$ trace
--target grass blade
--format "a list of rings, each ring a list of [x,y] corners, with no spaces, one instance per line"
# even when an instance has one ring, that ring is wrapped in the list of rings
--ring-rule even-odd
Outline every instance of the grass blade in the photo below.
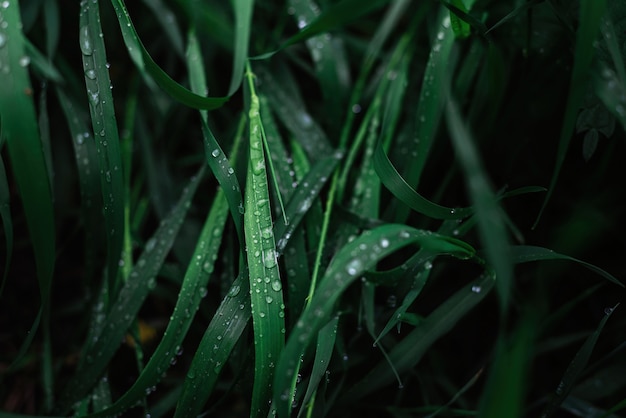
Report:
[[[98,152],[100,178],[107,246],[107,262],[108,282],[111,290],[116,288],[116,278],[123,244],[124,228],[124,213],[125,199],[123,175],[118,129],[116,120],[104,41],[100,24],[99,3],[95,2],[89,3],[85,1],[81,3],[79,39],[82,56],[85,82],[88,96],[95,141]]]
[[[177,233],[184,220],[194,194],[202,176],[202,172],[194,177],[184,191],[179,201],[170,214],[161,224],[147,243],[144,250],[133,269],[128,280],[123,286],[117,298],[111,304],[110,312],[104,320],[100,334],[96,335],[93,341],[88,341],[83,355],[86,361],[66,387],[59,401],[59,410],[66,412],[77,400],[81,398],[94,386],[119,346],[127,330],[135,318],[149,292],[156,286],[156,277],[173,243]]]
[[[251,407],[251,416],[265,416],[269,408],[267,400],[271,398],[274,367],[284,346],[284,308],[282,292],[282,284],[277,263],[276,245],[274,239],[265,157],[263,151],[263,125],[260,117],[259,100],[255,91],[253,74],[248,63],[247,72],[247,84],[250,104],[249,121],[250,148],[245,197],[244,227],[249,273],[251,306],[255,344],[255,371]]]
[[[4,287],[6,282],[12,259],[13,245],[13,226],[10,208],[10,195],[9,188],[6,176],[6,171],[2,157],[0,155],[0,217],[2,218],[3,230],[5,237],[6,246],[5,263],[2,279],[0,282],[0,299],[2,296]]]
[[[235,26],[237,29],[235,35],[233,61],[233,66],[230,84],[228,91],[229,96],[235,93],[241,84],[243,77],[245,64],[248,57],[248,48],[254,5],[254,0],[233,0],[232,4],[235,17]]]

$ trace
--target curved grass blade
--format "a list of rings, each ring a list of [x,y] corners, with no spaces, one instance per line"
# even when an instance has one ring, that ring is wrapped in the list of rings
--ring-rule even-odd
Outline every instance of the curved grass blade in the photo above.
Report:
[[[95,417],[116,415],[133,406],[146,395],[146,390],[159,382],[166,371],[171,365],[192,323],[201,301],[207,294],[206,286],[212,273],[222,239],[228,213],[228,205],[223,191],[219,190],[206,220],[190,262],[187,268],[175,307],[161,341],[147,364],[133,385],[110,407],[100,413],[91,415]]]
[[[174,418],[182,418],[198,416],[214,388],[220,373],[230,356],[231,352],[244,330],[251,316],[248,275],[246,270],[237,277],[206,330],[192,361],[179,398]]]
[[[600,30],[601,21],[606,7],[606,0],[581,0],[579,25],[577,31],[573,65],[569,91],[559,141],[555,165],[546,196],[533,226],[536,227],[552,195],[572,137],[574,133],[578,111],[587,88],[588,74],[591,67],[594,54],[594,43]]]
[[[337,315],[321,329],[318,334],[316,351],[311,373],[306,392],[302,401],[302,406],[298,414],[298,417],[302,416],[307,406],[310,408],[313,403],[309,404],[309,401],[313,398],[324,375],[329,366],[334,346],[337,333],[337,327],[339,318]]]
[[[377,262],[393,252],[410,244],[418,244],[437,253],[448,253],[463,258],[471,257],[474,252],[470,246],[461,241],[427,231],[418,230],[402,225],[388,224],[364,233],[343,247],[332,260],[309,304],[299,319],[289,339],[276,368],[273,407],[279,417],[287,417],[291,408],[292,390],[301,358],[311,341],[333,313],[335,303],[349,285],[359,278],[367,270],[375,266]]]
[[[451,208],[442,206],[428,200],[415,191],[399,173],[392,164],[385,152],[380,142],[374,151],[373,160],[374,168],[384,186],[397,198],[409,207],[417,212],[435,219],[462,219],[472,214],[473,208]]]
[[[100,22],[99,3],[83,1],[81,5],[79,39],[82,56],[85,81],[99,162],[100,178],[107,246],[107,272],[110,289],[116,289],[116,279],[123,244],[124,228],[124,204],[125,198],[122,165],[118,129],[116,120],[104,42]]]
[[[200,110],[205,155],[208,164],[225,194],[234,223],[242,250],[244,245],[243,226],[243,216],[244,206],[239,183],[235,172],[220,145],[214,136],[208,125],[208,116],[205,110]],[[194,28],[188,32],[188,44],[186,54],[187,64],[189,71],[191,88],[196,93],[207,92],[207,87],[200,46]],[[233,155],[237,154],[240,135],[238,133],[233,151]]]
[[[175,52],[181,57],[184,55],[184,47],[183,38],[177,22],[176,17],[169,7],[161,0],[143,0],[143,3],[147,5],[162,28]]]
[[[281,280],[277,263],[276,247],[274,238],[266,171],[266,163],[263,151],[263,125],[260,118],[259,99],[255,92],[254,79],[248,62],[247,67],[247,84],[250,103],[249,120],[250,149],[245,196],[244,229],[249,273],[251,305],[255,345],[255,364],[254,383],[251,404],[251,416],[265,416],[269,408],[268,401],[271,397],[274,366],[278,360],[284,345],[284,309]]]
[[[248,51],[252,17],[254,6],[254,0],[232,0],[232,4],[235,16],[235,35],[233,61],[233,67],[230,84],[228,91],[229,96],[235,93],[241,84],[243,77],[245,63],[248,58]]]
[[[446,119],[451,138],[458,158],[465,173],[466,185],[475,213],[481,242],[485,247],[487,260],[495,271],[497,279],[496,285],[502,309],[505,313],[508,309],[513,281],[513,265],[508,234],[506,229],[505,216],[498,202],[495,194],[491,189],[484,169],[468,128],[463,122],[456,104],[450,99],[446,109]]]
[[[3,23],[0,27],[0,71],[3,75],[0,84],[0,143],[6,143],[14,179],[19,191],[34,254],[40,294],[43,323],[44,341],[48,342],[49,334],[50,292],[55,263],[55,237],[54,210],[52,202],[52,191],[42,143],[37,127],[37,120],[27,66],[29,62],[25,57],[25,52],[19,0],[2,4]],[[51,365],[47,363],[49,346],[45,346],[44,370],[48,370]],[[46,383],[44,387],[49,402],[52,388]]]
[[[626,287],[619,280],[609,273],[591,264],[569,256],[557,253],[552,250],[546,248],[535,246],[524,245],[520,246],[511,246],[511,251],[513,262],[518,263],[522,263],[535,261],[552,260],[563,260],[572,261],[578,263],[597,274],[603,277],[609,281],[621,287]]]
[[[44,56],[27,38],[24,41],[25,54],[30,58],[30,64],[35,72],[40,74],[45,78],[58,84],[62,84],[64,81],[63,77],[49,59]]]
[[[330,176],[341,159],[342,155],[339,151],[317,162],[310,170],[300,183],[293,193],[285,209],[285,213],[289,223],[277,223],[274,227],[275,236],[279,237],[276,246],[277,253],[281,254],[287,245],[293,233],[299,225]]]
[[[437,308],[410,333],[399,342],[389,353],[389,360],[382,361],[370,371],[367,376],[357,383],[344,398],[344,402],[353,402],[376,390],[396,381],[396,374],[401,374],[416,366],[428,348],[438,339],[449,332],[456,323],[470,310],[480,302],[493,287],[495,277],[486,273],[468,287],[464,287],[443,303]],[[394,369],[390,368],[388,362],[394,365]]]
[[[540,417],[547,418],[553,415],[561,404],[568,396],[587,364],[599,337],[606,323],[614,311],[620,305],[618,304],[611,308],[607,308],[603,317],[594,333],[589,336],[571,361],[563,377],[555,391],[554,395]]]
[[[148,74],[153,77],[157,84],[173,98],[178,101],[192,108],[210,110],[220,108],[228,99],[228,97],[205,97],[194,93],[181,85],[175,81],[160,68],[152,58],[141,42],[135,30],[123,0],[111,0],[116,12],[123,38],[131,58],[139,70],[143,75]]]
[[[5,263],[2,279],[0,282],[0,298],[1,298],[11,264],[13,248],[13,226],[10,208],[10,194],[4,163],[1,155],[0,157],[0,217],[2,218],[3,230],[5,237],[6,246]]]
[[[156,286],[156,277],[164,261],[185,218],[193,196],[202,177],[203,168],[200,173],[193,178],[183,192],[179,201],[170,214],[162,222],[151,238],[147,242],[144,250],[133,269],[128,280],[122,287],[116,300],[111,303],[110,312],[104,320],[101,331],[94,339],[87,342],[83,355],[85,361],[72,380],[68,383],[59,400],[59,408],[62,412],[66,412],[93,387],[117,350],[127,330],[135,319],[137,314],[149,292]]]

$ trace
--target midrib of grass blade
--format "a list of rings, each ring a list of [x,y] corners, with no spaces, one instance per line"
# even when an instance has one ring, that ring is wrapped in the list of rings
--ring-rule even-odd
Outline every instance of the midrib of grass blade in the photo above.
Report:
[[[195,354],[182,388],[175,414],[175,418],[184,418],[198,416],[214,388],[220,373],[231,354],[233,348],[239,339],[245,328],[251,315],[249,289],[248,273],[245,269],[234,281],[227,295],[223,300],[206,330]]]
[[[14,179],[18,187],[34,254],[41,301],[44,347],[42,371],[43,369],[44,409],[51,408],[53,390],[50,381],[51,362],[50,347],[50,293],[55,263],[55,236],[54,213],[48,168],[41,138],[37,129],[37,119],[33,101],[29,94],[32,90],[27,67],[29,61],[25,60],[23,35],[19,0],[2,4],[3,23],[0,27],[0,72],[3,78],[0,84],[0,143],[6,143]]]
[[[598,339],[606,323],[614,311],[620,305],[618,304],[613,307],[605,309],[605,314],[595,331],[586,339],[585,343],[581,346],[568,366],[562,378],[555,391],[556,392],[543,412],[540,418],[547,418],[553,415],[564,400],[567,398],[584,369],[587,365]]]
[[[265,416],[269,409],[268,401],[271,397],[274,367],[284,346],[284,308],[282,292],[282,284],[277,263],[276,247],[274,237],[263,141],[263,125],[260,117],[259,100],[255,91],[254,78],[248,62],[246,75],[249,100],[249,131],[250,145],[245,196],[244,229],[247,253],[247,263],[249,271],[250,295],[254,334],[255,360],[254,384],[251,402],[251,416]]]
[[[453,295],[432,312],[429,316],[399,342],[389,353],[389,362],[395,366],[393,370],[385,359],[371,370],[365,378],[355,384],[342,402],[353,402],[362,397],[395,381],[397,377],[395,373],[402,374],[416,365],[430,346],[442,336],[448,333],[452,328],[466,313],[480,302],[493,287],[494,277],[487,272],[470,285],[464,287]]]
[[[572,69],[569,91],[559,141],[555,165],[548,189],[533,228],[536,227],[554,191],[575,128],[578,111],[587,88],[589,71],[594,57],[594,43],[600,30],[601,21],[606,7],[606,0],[581,0],[579,14],[580,18],[576,36],[576,43],[574,51],[574,61]]]
[[[160,68],[152,58],[141,42],[135,30],[123,0],[111,0],[116,13],[125,44],[131,58],[139,70],[144,76],[148,74],[153,77],[157,84],[173,98],[178,101],[192,108],[209,110],[221,107],[228,99],[228,97],[206,97],[194,93],[175,81]]]
[[[91,416],[109,416],[118,414],[133,406],[144,397],[147,389],[157,384],[170,366],[172,361],[176,356],[194,318],[201,301],[207,294],[206,287],[213,269],[221,243],[228,214],[228,204],[224,196],[224,192],[220,189],[217,194],[196,245],[195,250],[186,271],[175,307],[161,341],[143,370],[133,385],[112,406],[101,412]]]
[[[475,145],[468,128],[463,121],[457,106],[451,98],[446,107],[446,119],[453,145],[465,175],[466,185],[475,213],[479,235],[482,243],[485,247],[486,257],[496,274],[496,286],[502,310],[506,312],[509,306],[511,289],[513,284],[513,262],[510,250],[510,242],[505,223],[505,216],[490,185]]]
[[[111,90],[111,83],[108,71],[106,54],[99,13],[99,2],[81,2],[79,40],[82,56],[84,75],[99,163],[101,188],[107,247],[107,266],[108,282],[111,289],[115,289],[115,284],[123,242],[124,228],[124,204],[125,198],[124,191],[123,174],[117,125]]]
[[[340,249],[331,262],[311,300],[292,331],[277,367],[274,380],[274,390],[273,407],[279,417],[287,417],[291,408],[295,378],[304,352],[319,331],[328,321],[334,310],[335,303],[349,285],[359,278],[367,270],[373,267],[380,260],[397,250],[411,244],[418,244],[437,253],[448,253],[464,258],[473,256],[474,252],[471,247],[459,240],[402,225],[388,224],[366,232]]]
[[[110,303],[110,309],[108,315],[103,319],[100,333],[94,336],[92,340],[87,341],[83,354],[85,361],[63,392],[59,400],[58,407],[60,411],[67,412],[77,400],[82,398],[93,386],[109,363],[120,344],[127,330],[135,318],[150,290],[156,286],[156,277],[168,253],[183,222],[204,170],[202,169],[199,174],[193,177],[188,186],[184,189],[179,201],[172,211],[161,223],[146,245],[131,273],[128,281],[124,284],[115,300]]]

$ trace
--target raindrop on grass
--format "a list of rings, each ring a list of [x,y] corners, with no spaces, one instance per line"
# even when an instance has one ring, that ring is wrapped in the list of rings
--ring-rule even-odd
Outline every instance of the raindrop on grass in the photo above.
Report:
[[[221,154],[220,153],[219,149],[214,149],[211,153],[211,154],[213,157],[217,157]]]
[[[92,80],[96,79],[96,74],[95,70],[91,69],[85,71],[85,76],[90,79]]]
[[[482,290],[481,286],[477,285],[473,285],[471,288],[471,291],[475,293],[480,293]]]
[[[22,56],[19,60],[19,64],[21,67],[25,67],[29,65],[31,60],[29,56]]]
[[[89,32],[89,26],[84,26],[80,28],[79,37],[80,48],[83,54],[88,56],[93,54],[93,47]]]
[[[263,263],[266,268],[272,268],[276,266],[276,255],[274,251],[275,250],[270,249],[266,250],[263,256]]]
[[[361,260],[357,259],[353,259],[346,267],[346,271],[351,275],[356,275],[358,271],[362,268],[362,264]]]
[[[239,285],[234,285],[230,290],[228,295],[231,297],[234,297],[238,295],[241,289]]]
[[[607,315],[613,314],[612,313],[614,309],[612,307],[608,307],[604,309],[604,313]]]
[[[0,33],[0,48],[4,47],[6,45],[7,41],[7,36],[4,34]]]
[[[282,285],[280,281],[281,280],[276,280],[272,282],[271,286],[273,290],[278,292],[279,291],[282,289]]]
[[[273,302],[273,298],[270,296],[266,296],[266,302],[269,304]]]

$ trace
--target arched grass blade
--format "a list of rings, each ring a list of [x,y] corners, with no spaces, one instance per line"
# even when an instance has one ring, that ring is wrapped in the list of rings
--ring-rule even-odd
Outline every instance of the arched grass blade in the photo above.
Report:
[[[511,249],[512,258],[515,263],[522,263],[535,261],[552,260],[563,260],[572,261],[578,263],[609,281],[621,287],[625,287],[623,283],[609,273],[589,263],[566,255],[560,254],[552,250],[546,248],[535,246],[524,245],[522,246],[512,246]]]
[[[233,283],[227,295],[223,300],[206,330],[192,361],[179,398],[174,418],[182,418],[198,416],[214,388],[220,373],[230,356],[231,352],[244,330],[251,315],[248,275],[246,270]]]
[[[402,339],[389,353],[389,361],[394,367],[397,374],[402,374],[417,365],[428,348],[441,337],[449,332],[454,326],[465,314],[479,303],[493,287],[494,277],[488,274],[484,274],[470,285],[464,287],[449,298],[437,308],[411,332]],[[397,379],[386,359],[375,366],[367,376],[356,384],[345,397],[345,402],[353,402],[376,390],[393,383]]]
[[[293,383],[304,352],[318,332],[333,313],[335,303],[349,285],[359,278],[367,270],[373,267],[377,262],[393,252],[410,244],[417,244],[438,253],[447,253],[464,258],[471,257],[474,250],[468,245],[459,240],[425,231],[418,230],[402,225],[388,224],[364,233],[356,239],[345,245],[332,260],[309,304],[299,319],[290,336],[276,369],[273,406],[279,417],[287,417],[291,408],[292,392]]]
[[[606,323],[614,311],[619,305],[619,304],[611,308],[606,308],[604,316],[598,325],[597,329],[589,336],[573,358],[555,391],[554,395],[541,415],[542,418],[547,418],[552,416],[571,391],[587,364],[599,337]]]
[[[100,173],[100,182],[103,204],[104,221],[106,230],[107,254],[107,270],[110,289],[116,289],[116,278],[123,244],[124,226],[124,204],[125,198],[122,165],[118,133],[104,42],[100,22],[99,5],[98,1],[90,3],[84,0],[81,4],[80,18],[79,41],[82,54],[84,77],[87,91],[95,141],[98,154]]]
[[[576,35],[576,41],[571,79],[559,141],[556,160],[547,193],[533,227],[536,227],[553,193],[575,128],[578,111],[587,88],[589,71],[591,67],[594,55],[594,43],[600,30],[601,21],[606,7],[606,0],[580,0],[579,24]]]
[[[210,212],[206,220],[190,262],[187,268],[175,307],[161,341],[143,370],[131,388],[126,391],[112,406],[101,412],[91,416],[109,416],[118,414],[133,406],[146,395],[146,389],[157,384],[176,356],[194,318],[200,303],[207,294],[206,286],[212,273],[222,239],[228,213],[228,205],[224,196],[224,192],[220,190],[217,194]]]
[[[149,74],[158,83],[160,87],[176,100],[192,108],[212,110],[221,107],[228,99],[228,97],[205,97],[194,93],[175,81],[160,68],[152,58],[141,42],[136,32],[124,3],[122,0],[112,0],[112,4],[115,9],[122,34],[130,56],[137,67],[142,74]]]
[[[251,416],[265,416],[269,408],[268,401],[271,397],[273,372],[284,345],[284,309],[281,278],[279,273],[273,227],[265,159],[263,148],[263,125],[260,117],[259,100],[255,92],[254,79],[248,62],[246,75],[250,106],[249,111],[249,124],[250,148],[245,195],[244,229],[247,252],[247,263],[249,271],[250,293],[255,345],[255,366],[254,383],[251,404]]]
[[[374,151],[373,161],[374,167],[383,185],[397,198],[409,207],[417,212],[435,219],[462,219],[472,214],[472,208],[451,208],[442,206],[428,200],[415,191],[399,173],[392,164],[385,152],[380,142]]]
[[[510,294],[513,283],[513,265],[508,234],[506,229],[505,216],[490,185],[468,128],[463,122],[456,104],[451,99],[446,106],[446,120],[454,148],[458,159],[465,173],[466,187],[475,212],[480,239],[485,248],[487,260],[495,271],[496,277],[496,288],[498,292],[502,310],[506,312],[509,306]]]
[[[104,320],[100,333],[94,339],[87,342],[83,356],[85,361],[63,392],[59,400],[59,409],[63,412],[67,412],[77,400],[82,398],[95,384],[117,350],[127,330],[135,319],[137,314],[149,292],[156,286],[156,277],[168,253],[185,218],[193,196],[202,177],[203,169],[194,177],[184,191],[178,203],[164,220],[147,243],[144,250],[133,269],[128,280],[122,287],[116,300],[112,301],[109,313]]]

